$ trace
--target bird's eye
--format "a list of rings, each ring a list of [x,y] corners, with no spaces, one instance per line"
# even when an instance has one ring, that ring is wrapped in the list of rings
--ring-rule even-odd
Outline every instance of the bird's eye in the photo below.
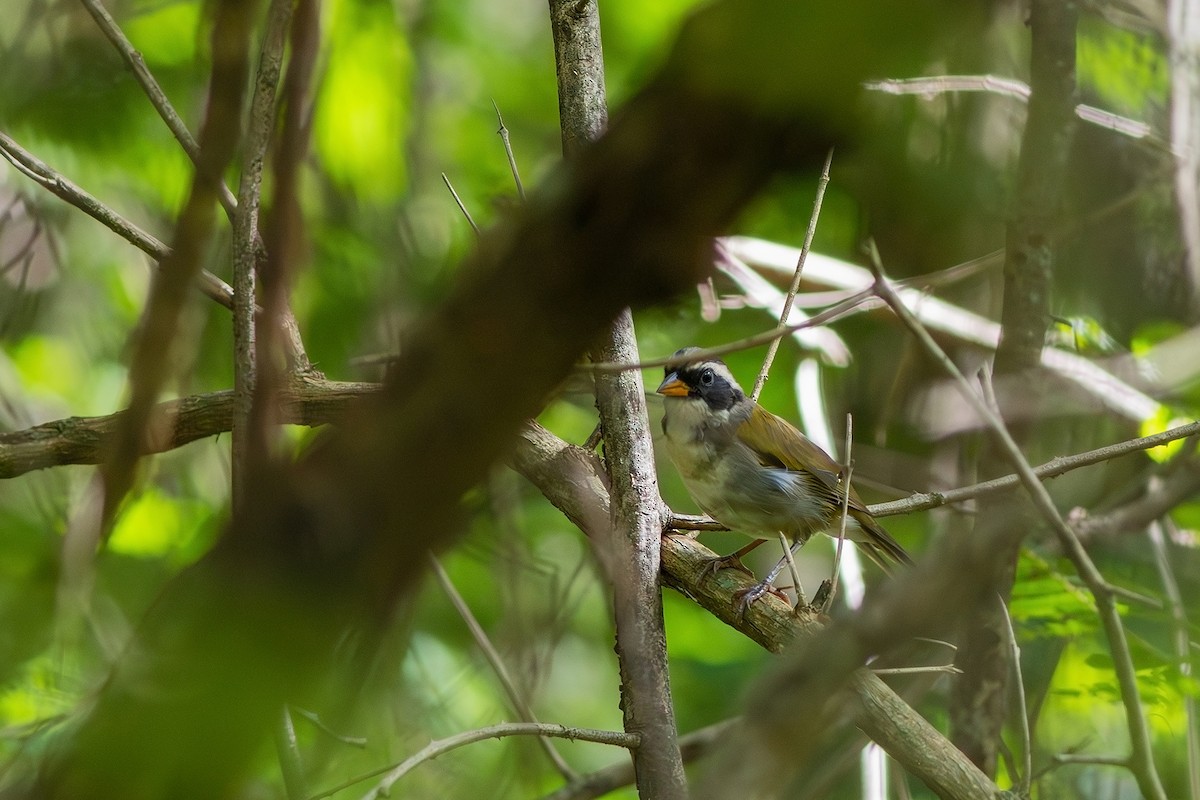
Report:
[[[713,384],[714,380],[714,371],[710,368],[705,368],[700,375],[700,384],[704,386],[709,386]]]

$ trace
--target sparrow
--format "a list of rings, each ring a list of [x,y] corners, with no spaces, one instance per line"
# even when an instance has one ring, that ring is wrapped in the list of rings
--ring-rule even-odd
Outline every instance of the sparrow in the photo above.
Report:
[[[837,537],[841,526],[842,508],[848,492],[845,538],[856,543],[862,552],[888,572],[893,563],[912,564],[910,556],[873,518],[853,488],[845,486],[840,465],[789,422],[768,411],[746,395],[724,363],[716,359],[699,359],[668,368],[656,392],[664,397],[663,428],[667,451],[691,496],[707,514],[730,529],[753,537],[757,540],[730,555],[713,560],[712,570],[733,566],[749,573],[739,557],[765,541],[765,536],[783,536],[795,551],[817,532]],[[759,585],[738,594],[742,610],[770,590],[771,583],[789,558],[785,558]],[[677,350],[672,359],[684,359],[699,348]]]

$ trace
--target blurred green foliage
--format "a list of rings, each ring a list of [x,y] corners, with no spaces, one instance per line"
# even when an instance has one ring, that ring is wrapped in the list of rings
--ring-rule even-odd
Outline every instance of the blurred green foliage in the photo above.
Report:
[[[440,180],[445,172],[478,224],[499,224],[516,201],[492,103],[503,113],[526,186],[548,179],[559,159],[553,52],[545,9],[537,4],[475,0],[332,0],[325,5],[311,153],[301,182],[308,249],[292,299],[311,357],[331,378],[376,378],[352,365],[354,356],[391,350],[418,316],[443,294],[475,239]],[[95,470],[73,466],[0,483],[0,774],[40,751],[103,678],[162,584],[215,542],[228,510],[229,438],[223,435],[153,460],[96,564],[95,587],[83,612],[62,595],[58,554],[64,534],[86,507]],[[993,250],[1002,240],[1023,111],[1008,97],[871,98],[876,129],[854,152],[838,153],[814,249],[860,263],[862,240],[872,234],[897,276],[932,272]],[[444,564],[543,720],[588,727],[621,728],[608,596],[583,537],[530,487],[503,473],[466,499],[471,532]],[[0,272],[0,431],[67,417],[111,413],[122,406],[129,343],[141,311],[151,266],[142,254],[5,167],[0,167],[0,209],[21,207],[37,221],[46,250],[25,268]],[[11,0],[12,26],[0,31],[0,129],[135,223],[164,237],[192,179],[188,161],[82,7],[48,0]],[[435,738],[516,717],[458,615],[435,584],[401,609],[363,688],[361,709],[311,707],[334,732],[367,740],[363,748],[346,745],[297,714],[295,724],[313,791],[402,759]],[[1086,130],[1076,148],[1072,231],[1066,236],[1055,312],[1095,324],[1096,337],[1136,353],[1174,334],[1172,239],[1162,236],[1161,175],[1148,174],[1141,145]],[[1044,697],[1036,729],[1039,761],[1061,751],[1123,752],[1124,723],[1090,599],[1037,535],[1021,561],[1011,609],[1025,652],[1031,692]],[[908,412],[933,373],[885,317],[863,314],[837,324],[856,359],[845,370],[824,369],[825,399],[836,432],[847,409],[866,447],[857,458],[864,478],[902,491],[944,487],[962,479],[975,436],[926,442]],[[677,719],[684,733],[737,713],[741,694],[770,656],[678,595],[666,594],[666,612]],[[127,0],[110,6],[193,132],[201,119],[208,54],[208,14],[202,0]],[[1167,65],[1160,40],[1088,17],[1079,38],[1079,80],[1092,101],[1165,130]],[[531,741],[509,739],[469,747],[417,769],[401,785],[413,797],[532,797],[561,783]],[[669,44],[699,0],[602,3],[610,105],[616,111],[667,58]],[[1136,640],[1139,679],[1169,783],[1182,786],[1182,700],[1198,691],[1172,654],[1166,612],[1126,609]],[[772,326],[762,310],[726,307],[715,323],[703,322],[694,295],[637,317],[642,353],[655,358],[685,345],[720,345]],[[229,314],[197,296],[190,305],[172,395],[224,389],[232,383]],[[946,45],[944,59],[912,66],[928,73],[985,72],[1026,77],[1024,32],[1012,11],[997,10],[973,40]],[[804,235],[817,175],[782,178],[744,214],[737,231],[798,245]],[[1137,424],[1085,418],[1029,445],[1035,455],[1063,455],[1136,434]],[[1104,769],[1070,767],[1052,772],[1038,788],[1040,798],[1090,797],[1128,782]],[[969,515],[946,511],[886,521],[914,552],[930,537],[969,534]],[[1162,597],[1161,583],[1146,559],[1131,564],[1127,545],[1100,543],[1100,566],[1140,593]],[[581,443],[596,424],[589,396],[551,403],[540,420],[562,437]],[[803,354],[789,340],[782,349],[761,401],[794,420],[793,375]],[[993,273],[938,291],[938,295],[995,317],[999,280]],[[1200,562],[1181,541],[1173,561],[1191,620],[1200,618]],[[1131,467],[1092,468],[1080,502],[1104,505]],[[580,772],[624,757],[596,744],[560,742],[555,745]],[[1200,406],[1190,387],[1141,428],[1155,431]],[[789,46],[795,25],[745,30],[746,46]],[[666,462],[659,465],[663,495],[680,512],[697,511]],[[710,66],[727,89],[738,89],[741,49]],[[757,348],[726,359],[749,386],[764,352]],[[280,796],[277,762],[263,755],[259,796]],[[945,681],[922,700],[922,711],[944,728]],[[772,91],[829,90],[809,76],[782,75]],[[228,280],[228,232],[222,231],[207,267]],[[1192,501],[1175,514],[1186,533],[1200,528],[1200,503]],[[815,542],[805,553],[816,575],[827,568],[828,549]],[[720,551],[734,549],[735,536],[704,536]],[[1131,191],[1145,203],[1101,211]],[[853,773],[832,796],[857,797]],[[883,488],[863,491],[869,502],[888,498]],[[955,356],[973,364],[978,354],[964,346]],[[359,796],[366,783],[336,796]]]

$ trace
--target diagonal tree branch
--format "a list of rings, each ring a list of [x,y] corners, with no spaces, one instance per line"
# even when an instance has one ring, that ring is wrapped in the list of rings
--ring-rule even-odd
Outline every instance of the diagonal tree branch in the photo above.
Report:
[[[142,230],[72,182],[52,169],[6,134],[0,131],[0,154],[21,173],[58,197],[92,217],[160,263],[170,256],[171,250],[154,236]],[[206,295],[227,308],[232,308],[233,291],[230,286],[207,270],[200,272],[199,289]]]
[[[180,144],[191,161],[198,166],[200,162],[200,147],[160,86],[149,70],[142,56],[133,46],[115,20],[99,0],[80,0],[100,29],[117,50],[165,124]],[[218,187],[218,199],[228,214],[232,216],[237,206],[237,201],[228,187],[222,180]]]

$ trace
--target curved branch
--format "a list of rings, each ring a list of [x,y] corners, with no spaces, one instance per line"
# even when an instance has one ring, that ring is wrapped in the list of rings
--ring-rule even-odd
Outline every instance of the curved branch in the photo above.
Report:
[[[69,204],[89,215],[158,262],[163,262],[171,253],[171,249],[158,239],[124,218],[115,211],[51,168],[4,133],[0,131],[0,154],[21,173]],[[202,270],[198,286],[201,292],[230,310],[233,304],[233,290],[229,285],[207,270]]]
[[[388,795],[393,784],[417,766],[466,745],[492,738],[502,738],[512,736],[533,736],[563,738],[574,741],[586,741],[632,749],[638,748],[640,736],[617,731],[571,727],[550,723],[523,722],[519,723],[504,723],[462,733],[432,742],[424,748],[398,764],[360,775],[332,788],[311,796],[308,800],[322,800],[356,784],[387,772],[380,784],[366,795],[370,798]]]

